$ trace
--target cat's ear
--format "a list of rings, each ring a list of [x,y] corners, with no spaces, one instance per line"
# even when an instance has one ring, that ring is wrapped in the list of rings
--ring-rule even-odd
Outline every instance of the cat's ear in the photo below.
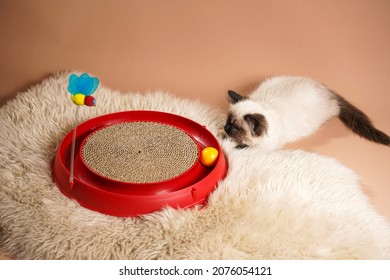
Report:
[[[264,132],[266,132],[268,126],[267,122],[265,118],[262,114],[248,114],[244,116],[244,119],[248,124],[251,129],[253,135],[257,136],[261,136]]]
[[[228,90],[229,100],[230,103],[233,104],[234,104],[244,99],[245,99],[247,98],[243,96],[232,90]]]

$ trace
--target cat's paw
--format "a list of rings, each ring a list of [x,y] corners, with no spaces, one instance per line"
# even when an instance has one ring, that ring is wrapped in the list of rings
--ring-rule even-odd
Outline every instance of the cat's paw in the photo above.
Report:
[[[235,147],[237,149],[244,149],[249,148],[249,146],[245,144],[240,144]]]

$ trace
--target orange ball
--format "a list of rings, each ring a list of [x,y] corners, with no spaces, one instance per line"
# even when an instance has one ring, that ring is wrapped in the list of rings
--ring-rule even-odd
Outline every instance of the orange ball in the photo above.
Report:
[[[211,167],[215,166],[216,163],[218,158],[218,150],[213,147],[206,147],[201,151],[200,160],[203,165],[207,167]]]

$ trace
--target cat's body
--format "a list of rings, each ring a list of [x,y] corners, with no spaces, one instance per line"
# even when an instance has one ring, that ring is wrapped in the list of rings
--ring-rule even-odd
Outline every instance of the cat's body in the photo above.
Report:
[[[227,122],[224,128],[228,136],[232,138],[240,147],[260,145],[269,150],[280,148],[286,144],[313,133],[325,122],[334,116],[338,116],[343,123],[357,134],[372,141],[386,145],[390,145],[390,138],[384,133],[376,129],[366,115],[339,95],[325,86],[311,79],[302,77],[278,76],[265,81],[246,98],[233,91],[229,91],[230,100],[231,104]]]

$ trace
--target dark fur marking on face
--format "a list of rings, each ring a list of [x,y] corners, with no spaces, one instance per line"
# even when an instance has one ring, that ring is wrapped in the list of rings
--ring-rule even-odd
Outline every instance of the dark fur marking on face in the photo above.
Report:
[[[224,129],[227,135],[232,138],[235,139],[236,142],[241,143],[244,141],[246,132],[245,131],[243,128],[238,125],[233,115],[231,114],[229,114],[227,118],[226,125],[225,123]]]
[[[225,132],[229,135],[232,131],[234,127],[233,122],[232,124],[232,119],[233,117],[230,113],[227,118],[226,124],[225,124],[224,128]]]
[[[264,116],[260,114],[248,114],[244,116],[244,119],[248,124],[251,129],[251,132],[253,136],[260,136],[266,132],[268,127],[268,124]]]
[[[227,120],[226,124],[224,128],[225,132],[229,133],[238,132],[244,130],[239,126],[238,126],[232,114],[229,114]]]
[[[232,90],[228,90],[229,100],[230,103],[233,104],[234,104],[240,101],[247,99],[247,97],[245,97]]]

